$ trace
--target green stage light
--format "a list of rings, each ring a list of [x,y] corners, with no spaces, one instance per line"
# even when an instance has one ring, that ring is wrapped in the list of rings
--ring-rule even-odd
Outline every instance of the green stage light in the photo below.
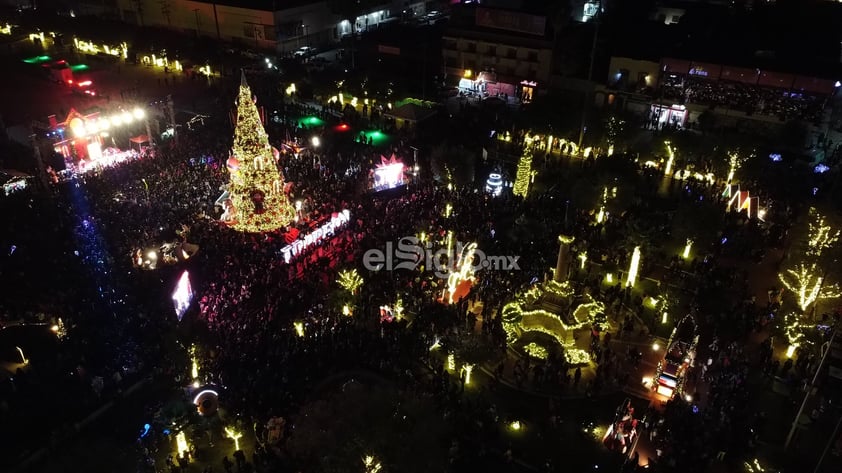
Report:
[[[38,56],[30,58],[24,59],[23,62],[31,64],[36,64],[46,62],[52,59],[51,58],[50,56],[42,55],[43,56]]]

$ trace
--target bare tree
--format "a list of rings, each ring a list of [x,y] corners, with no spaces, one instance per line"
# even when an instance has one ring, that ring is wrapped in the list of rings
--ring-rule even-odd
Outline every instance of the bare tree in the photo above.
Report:
[[[172,9],[170,0],[159,0],[160,7],[161,9],[161,13],[166,17],[168,26],[171,26],[171,17]]]

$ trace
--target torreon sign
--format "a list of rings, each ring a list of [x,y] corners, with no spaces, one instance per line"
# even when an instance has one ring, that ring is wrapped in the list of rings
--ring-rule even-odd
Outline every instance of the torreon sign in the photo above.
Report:
[[[346,209],[333,215],[329,220],[314,231],[286,246],[281,249],[281,253],[285,262],[288,263],[294,258],[311,247],[316,245],[327,237],[332,236],[336,230],[347,224],[350,220],[350,211]]]

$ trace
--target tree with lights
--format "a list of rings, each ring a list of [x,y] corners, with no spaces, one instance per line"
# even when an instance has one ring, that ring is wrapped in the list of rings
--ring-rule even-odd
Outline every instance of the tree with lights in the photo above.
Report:
[[[531,166],[533,156],[531,144],[528,143],[517,165],[517,170],[516,177],[513,188],[513,194],[524,198],[527,196],[532,176],[532,170]]]
[[[839,290],[838,286],[834,284],[830,285],[825,283],[825,275],[820,273],[816,264],[809,265],[802,263],[792,269],[788,269],[783,273],[779,275],[779,277],[784,286],[795,294],[797,298],[796,303],[802,312],[806,312],[811,305],[818,300],[835,298],[840,296]]]
[[[344,270],[339,272],[339,277],[337,280],[338,284],[350,293],[350,294],[355,295],[364,282],[362,277],[359,274],[355,268],[351,270]]]
[[[243,74],[241,81],[237,103],[237,116],[232,153],[227,163],[230,179],[223,204],[225,211],[222,220],[239,231],[256,233],[274,230],[289,224],[295,218],[295,210],[284,193],[284,179],[277,166],[275,150],[270,145],[249,87]]]
[[[806,327],[802,322],[804,316],[811,307],[815,312],[815,303],[822,299],[832,299],[842,296],[838,285],[827,283],[827,272],[822,266],[824,260],[828,259],[828,251],[834,249],[841,232],[829,225],[824,217],[814,208],[810,208],[809,232],[806,241],[806,247],[803,258],[799,263],[779,274],[779,278],[786,289],[794,293],[799,312],[789,314],[785,317],[784,326],[785,334],[789,342],[788,357],[806,340],[804,331]]]
[[[784,271],[779,277],[786,288],[796,294],[798,307],[804,312],[817,300],[835,298],[840,296],[839,287],[834,284],[826,284],[826,272],[821,267],[823,260],[822,256],[836,244],[841,231],[830,226],[825,219],[815,208],[811,208],[809,212],[810,219],[808,236],[804,259],[793,267]]]

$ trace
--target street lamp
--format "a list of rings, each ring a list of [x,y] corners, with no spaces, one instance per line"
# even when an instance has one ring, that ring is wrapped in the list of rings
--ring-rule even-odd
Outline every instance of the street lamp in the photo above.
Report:
[[[320,139],[318,136],[314,136],[311,138],[311,142],[314,148],[318,148],[320,145]]]

